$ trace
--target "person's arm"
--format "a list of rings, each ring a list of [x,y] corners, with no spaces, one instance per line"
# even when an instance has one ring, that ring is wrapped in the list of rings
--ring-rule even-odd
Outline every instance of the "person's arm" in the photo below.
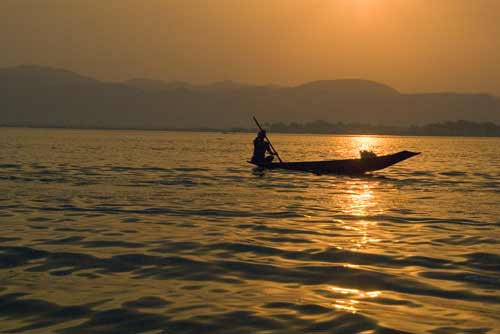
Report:
[[[275,155],[275,154],[271,149],[269,142],[266,141],[267,151],[270,155]]]

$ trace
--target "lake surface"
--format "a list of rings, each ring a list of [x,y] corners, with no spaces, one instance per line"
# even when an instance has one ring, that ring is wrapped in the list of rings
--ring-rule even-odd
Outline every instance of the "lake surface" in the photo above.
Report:
[[[245,162],[251,155],[253,134],[32,129],[0,128],[0,333],[435,333],[498,333],[500,321],[500,138],[467,138],[285,135],[271,134],[272,142],[286,161],[358,157],[360,149],[371,149],[380,154],[409,149],[423,154],[369,176],[351,177],[280,171],[261,172]]]

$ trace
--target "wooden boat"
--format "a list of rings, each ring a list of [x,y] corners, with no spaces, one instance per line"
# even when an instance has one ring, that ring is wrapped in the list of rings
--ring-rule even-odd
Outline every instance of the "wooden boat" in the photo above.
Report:
[[[383,169],[419,154],[421,152],[413,152],[405,150],[397,153],[381,156],[369,157],[358,159],[330,160],[324,161],[294,162],[284,162],[262,163],[249,162],[262,168],[269,169],[282,169],[304,171],[320,174],[361,174]]]

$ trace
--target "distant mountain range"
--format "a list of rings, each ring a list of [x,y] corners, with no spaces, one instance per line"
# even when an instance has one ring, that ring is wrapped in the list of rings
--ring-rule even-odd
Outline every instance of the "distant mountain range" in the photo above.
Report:
[[[421,125],[438,122],[463,120],[467,121],[500,123],[500,98],[487,94],[439,93],[419,94],[404,94],[386,85],[368,80],[350,79],[316,81],[293,87],[248,85],[229,81],[200,85],[177,81],[168,82],[141,78],[133,79],[123,82],[104,82],[62,69],[27,65],[0,69],[0,125],[11,126],[160,129],[252,127],[251,115],[255,115],[265,122],[308,122],[319,120],[335,123],[340,122],[395,126]]]

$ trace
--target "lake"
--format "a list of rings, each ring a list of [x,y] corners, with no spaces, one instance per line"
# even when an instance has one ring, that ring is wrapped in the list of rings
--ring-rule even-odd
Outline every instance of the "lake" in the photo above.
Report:
[[[387,169],[363,176],[318,175],[287,171],[261,171],[246,162],[251,157],[253,134],[0,128],[0,333],[403,333],[498,333],[500,322],[500,138],[292,135],[268,134],[285,161],[319,160],[358,157],[361,149],[370,149],[380,155],[408,149],[422,154]]]

